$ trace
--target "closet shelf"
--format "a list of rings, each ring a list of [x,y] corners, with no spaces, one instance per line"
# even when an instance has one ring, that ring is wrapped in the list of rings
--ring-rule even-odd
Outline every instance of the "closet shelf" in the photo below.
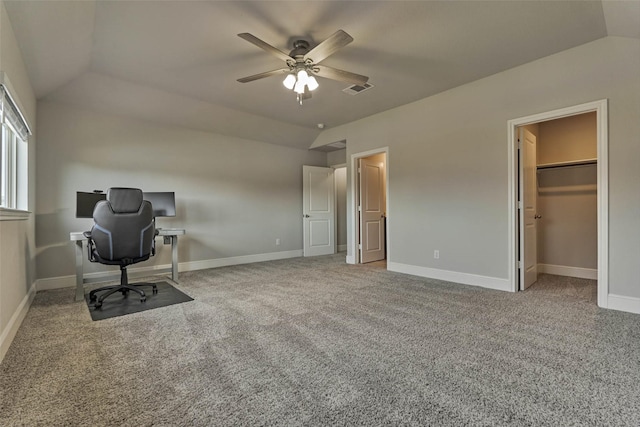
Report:
[[[581,185],[570,185],[566,186],[546,187],[538,187],[538,194],[555,195],[565,195],[572,194],[570,195],[583,194],[597,194],[597,184],[585,184]]]
[[[540,170],[556,168],[570,167],[597,164],[597,159],[587,159],[572,161],[558,162],[542,164],[537,165],[537,170]]]

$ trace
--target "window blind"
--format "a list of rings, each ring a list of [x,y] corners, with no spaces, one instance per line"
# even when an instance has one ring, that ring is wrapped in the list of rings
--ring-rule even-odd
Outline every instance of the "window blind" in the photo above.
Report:
[[[23,116],[9,94],[4,85],[0,84],[0,122],[10,124],[21,138],[26,141],[28,136],[31,132]]]

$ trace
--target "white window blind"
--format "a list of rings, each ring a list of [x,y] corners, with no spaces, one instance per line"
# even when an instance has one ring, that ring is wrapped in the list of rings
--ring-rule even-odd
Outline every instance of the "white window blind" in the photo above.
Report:
[[[16,106],[4,85],[0,85],[0,115],[3,124],[7,123],[11,124],[18,135],[23,140],[27,140],[29,134],[31,133],[22,114]]]
[[[27,194],[28,190],[27,177],[28,160],[27,155],[28,151],[27,146],[28,137],[31,133],[25,119],[4,84],[0,84],[0,194],[0,208],[11,209],[27,210]]]

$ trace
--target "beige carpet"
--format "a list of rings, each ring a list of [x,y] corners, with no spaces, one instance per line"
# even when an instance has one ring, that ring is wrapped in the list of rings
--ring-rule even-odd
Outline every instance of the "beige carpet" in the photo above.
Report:
[[[345,266],[343,255],[304,259],[295,259],[183,273],[179,287],[195,301],[95,322],[91,321],[85,302],[73,302],[73,289],[39,292],[0,369],[0,426],[153,426],[329,425],[544,426],[640,426],[640,315],[599,309],[590,296],[594,291],[578,292],[541,287],[515,294],[447,283],[388,272],[378,266]]]

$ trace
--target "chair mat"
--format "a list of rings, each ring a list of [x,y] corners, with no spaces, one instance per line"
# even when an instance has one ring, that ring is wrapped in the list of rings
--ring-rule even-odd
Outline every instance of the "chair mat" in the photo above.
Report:
[[[153,294],[151,287],[143,287],[146,297],[146,302],[140,302],[140,296],[133,292],[129,292],[128,297],[123,298],[121,292],[116,292],[105,299],[101,308],[95,309],[89,299],[89,291],[85,295],[85,300],[89,309],[91,316],[94,321],[135,313],[185,302],[192,301],[193,299],[166,282],[156,282],[158,291],[157,294]]]

